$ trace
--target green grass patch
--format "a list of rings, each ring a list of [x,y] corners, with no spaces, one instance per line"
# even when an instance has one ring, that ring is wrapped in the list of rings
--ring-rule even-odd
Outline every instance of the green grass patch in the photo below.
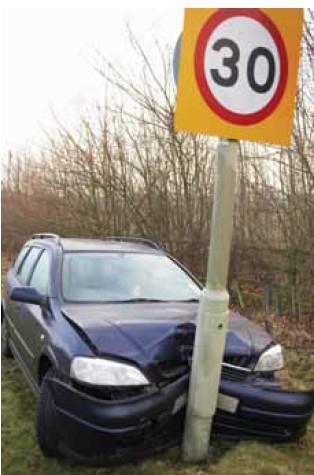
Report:
[[[37,445],[35,433],[36,403],[21,373],[14,360],[2,360],[2,469],[4,475],[101,475],[206,475],[314,475],[314,421],[309,425],[307,434],[300,442],[295,443],[275,445],[255,442],[226,443],[218,442],[214,444],[212,462],[198,465],[191,465],[180,462],[180,449],[173,449],[146,460],[136,465],[130,465],[114,468],[89,468],[77,465],[66,460],[60,460],[45,458]]]

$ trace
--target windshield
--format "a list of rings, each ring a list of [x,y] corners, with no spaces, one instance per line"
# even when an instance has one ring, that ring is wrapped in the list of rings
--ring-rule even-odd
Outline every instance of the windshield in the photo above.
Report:
[[[100,302],[153,301],[189,301],[198,300],[200,293],[200,287],[176,264],[171,259],[164,255],[111,252],[76,252],[64,254],[62,276],[62,288],[64,298],[69,301]]]

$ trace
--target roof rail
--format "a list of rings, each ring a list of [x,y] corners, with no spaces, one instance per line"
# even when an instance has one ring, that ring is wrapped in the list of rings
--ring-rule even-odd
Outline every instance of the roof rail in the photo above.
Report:
[[[37,233],[32,235],[31,239],[55,239],[59,245],[60,242],[60,236],[56,234],[52,233]]]
[[[138,237],[129,237],[113,236],[109,236],[107,237],[103,237],[102,240],[110,241],[126,242],[142,244],[146,245],[154,249],[158,250],[162,250],[161,246],[157,243],[149,239]]]

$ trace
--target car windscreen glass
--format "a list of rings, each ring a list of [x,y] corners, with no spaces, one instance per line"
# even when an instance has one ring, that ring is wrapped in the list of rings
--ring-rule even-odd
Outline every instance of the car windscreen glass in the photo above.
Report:
[[[200,293],[200,289],[190,276],[169,258],[163,255],[128,253],[119,252],[115,253],[109,252],[104,253],[98,252],[73,252],[64,254],[63,262],[62,281],[63,296],[67,301],[102,302],[153,301],[189,301],[198,300]]]

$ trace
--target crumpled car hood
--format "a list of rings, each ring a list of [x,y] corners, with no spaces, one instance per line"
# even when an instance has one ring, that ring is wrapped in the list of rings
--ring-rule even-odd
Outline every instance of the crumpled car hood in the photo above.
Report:
[[[182,352],[191,350],[195,333],[195,322],[198,303],[178,303],[135,303],[113,304],[65,304],[62,310],[65,316],[83,331],[96,349],[98,354],[114,356],[129,359],[145,366],[155,361],[173,361],[183,357]],[[272,341],[270,337],[263,329],[246,318],[234,312],[229,313],[229,328],[227,336],[224,359],[229,362],[234,357],[246,357],[254,360]]]

